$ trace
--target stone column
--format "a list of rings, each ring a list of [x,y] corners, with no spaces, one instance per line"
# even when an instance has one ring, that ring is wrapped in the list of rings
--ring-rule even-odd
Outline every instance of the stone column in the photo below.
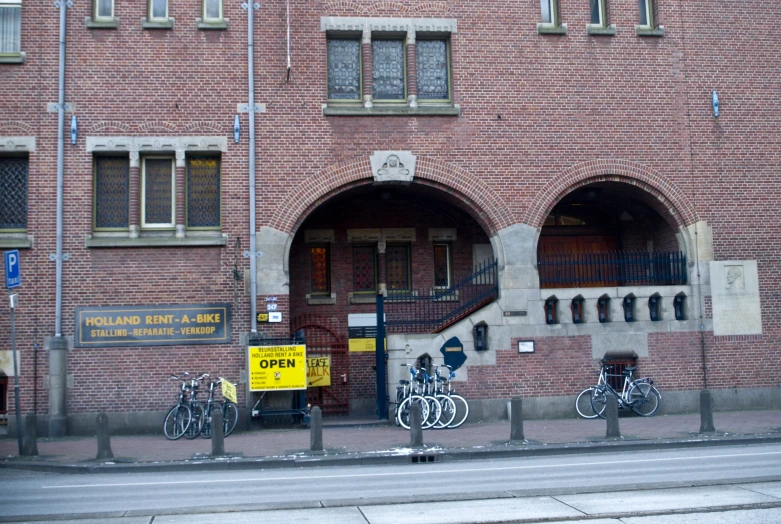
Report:
[[[185,232],[185,158],[184,151],[176,151],[175,185],[176,195],[175,194],[176,207],[175,212],[176,238],[185,238]]]
[[[68,341],[65,337],[47,337],[45,341],[49,354],[49,404],[48,437],[64,437],[67,433],[66,395],[67,391],[67,363]]]
[[[407,57],[407,83],[408,103],[410,108],[418,108],[417,95],[418,95],[417,88],[416,52],[416,35],[414,27],[410,26],[407,33],[406,51]]]
[[[378,274],[378,292],[379,292],[385,295],[387,288],[387,274],[386,251],[386,242],[382,241],[377,243],[378,259],[378,266],[377,270]]]
[[[129,189],[129,238],[138,238],[140,230],[140,166],[139,153],[133,150],[130,154]]]
[[[363,92],[364,108],[372,108],[372,92],[373,88],[372,79],[372,56],[371,33],[368,23],[364,27],[362,38],[362,74]]]

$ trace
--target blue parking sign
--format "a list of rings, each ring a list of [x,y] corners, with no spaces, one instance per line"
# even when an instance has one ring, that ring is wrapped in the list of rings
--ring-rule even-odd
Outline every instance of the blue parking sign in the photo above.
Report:
[[[19,254],[18,250],[4,251],[5,259],[5,265],[6,287],[9,289],[17,287],[21,285],[20,264]]]

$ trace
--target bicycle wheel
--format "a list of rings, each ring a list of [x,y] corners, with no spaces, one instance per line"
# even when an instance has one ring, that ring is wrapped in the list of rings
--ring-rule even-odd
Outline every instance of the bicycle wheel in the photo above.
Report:
[[[456,415],[456,406],[454,400],[444,394],[439,394],[435,396],[441,406],[441,415],[439,421],[433,425],[434,429],[443,429],[448,427],[453,421]]]
[[[600,418],[605,418],[605,412],[607,401],[607,390],[603,387],[594,387],[591,395],[590,400],[593,412]]]
[[[592,406],[591,399],[592,393],[595,387],[591,386],[583,390],[577,397],[575,403],[575,407],[578,414],[581,418],[588,419],[593,419],[598,417],[598,415],[594,410]]]
[[[212,414],[215,410],[219,410],[220,408],[219,404],[215,403],[212,404],[208,404],[205,410],[204,417],[204,421],[200,433],[201,437],[209,440],[212,436],[212,427],[211,420]]]
[[[437,399],[433,396],[425,396],[426,401],[428,404],[428,416],[423,420],[422,429],[429,429],[437,423],[441,417],[442,410],[441,405]]]
[[[238,416],[238,407],[232,402],[226,401],[222,407],[223,417],[223,430],[224,437],[230,436],[237,426]]]
[[[414,403],[420,405],[422,410],[422,420],[426,420],[428,416],[428,403],[422,396],[414,395],[413,396],[406,398],[399,406],[397,413],[397,420],[399,425],[408,430],[410,429],[410,406]]]
[[[205,420],[205,414],[203,405],[199,402],[194,402],[189,406],[192,414],[191,422],[187,429],[185,430],[184,435],[186,439],[193,439],[199,436]]]
[[[647,383],[642,383],[638,384],[634,384],[630,389],[628,393],[631,408],[638,416],[649,417],[655,415],[660,407],[660,395],[656,388]]]
[[[457,394],[451,394],[450,397],[456,405],[456,413],[451,423],[447,427],[450,429],[456,428],[463,424],[466,421],[469,414],[469,406],[467,401],[461,396]]]
[[[169,410],[164,420],[164,435],[170,440],[175,440],[180,438],[190,426],[191,422],[191,412],[189,406],[177,404]]]

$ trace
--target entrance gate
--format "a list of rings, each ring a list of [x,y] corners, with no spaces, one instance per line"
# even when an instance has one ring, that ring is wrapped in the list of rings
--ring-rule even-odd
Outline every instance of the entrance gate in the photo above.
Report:
[[[323,387],[309,387],[306,392],[307,403],[321,408],[324,416],[331,415],[349,415],[349,386],[346,379],[349,373],[348,345],[345,339],[337,335],[340,328],[337,322],[330,318],[313,315],[302,315],[293,319],[291,323],[292,331],[296,333],[302,330],[306,338],[307,357],[330,357],[330,365],[331,385]]]

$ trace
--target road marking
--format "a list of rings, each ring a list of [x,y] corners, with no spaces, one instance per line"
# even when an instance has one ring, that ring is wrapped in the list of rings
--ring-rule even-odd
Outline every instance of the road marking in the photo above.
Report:
[[[686,460],[698,460],[708,459],[764,456],[781,454],[781,451],[771,452],[678,457],[643,459],[617,460],[598,462],[586,462],[576,463],[497,467],[461,469],[447,469],[440,472],[445,473],[458,473],[504,471],[559,468],[567,468],[591,466],[601,466],[663,462]],[[237,479],[221,479],[220,483],[257,482],[269,482],[330,479],[363,478],[405,476],[419,476],[421,472],[417,469],[413,471],[399,472],[347,474],[337,475],[307,475],[287,477],[279,477],[260,478],[256,477]],[[60,486],[56,485],[44,485],[41,489],[75,489],[111,487],[150,486],[189,485],[198,484],[213,484],[214,479],[196,480],[114,483],[87,484]]]

